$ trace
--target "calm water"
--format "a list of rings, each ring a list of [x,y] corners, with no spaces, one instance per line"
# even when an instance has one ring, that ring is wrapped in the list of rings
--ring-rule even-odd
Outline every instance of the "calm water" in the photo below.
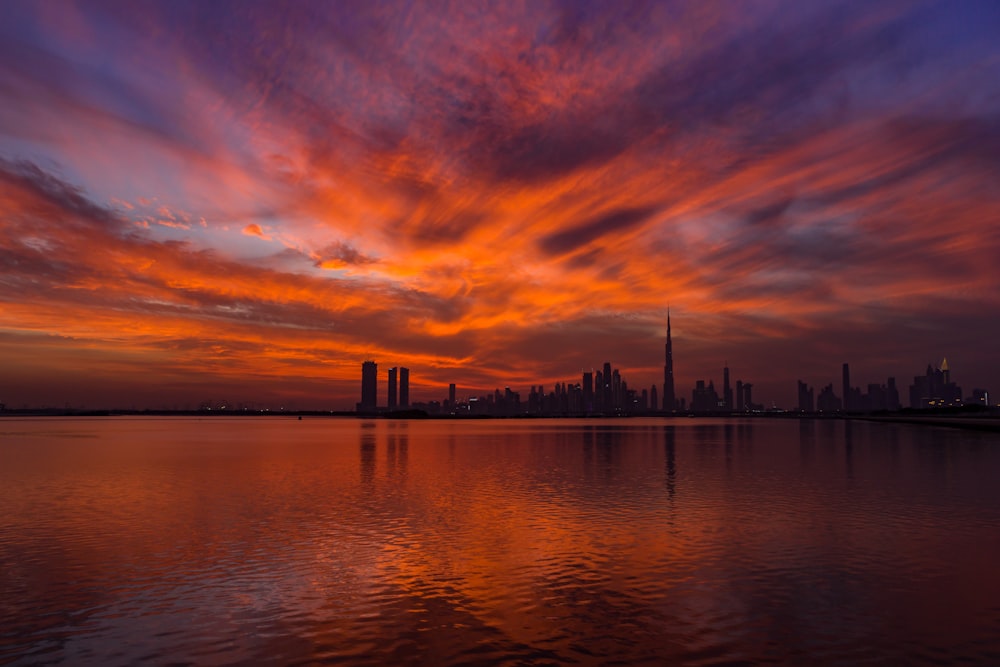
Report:
[[[365,422],[348,419],[216,418],[0,419],[0,663],[33,664],[237,663],[454,664],[1000,664],[1000,436],[943,429],[829,421],[586,420]]]

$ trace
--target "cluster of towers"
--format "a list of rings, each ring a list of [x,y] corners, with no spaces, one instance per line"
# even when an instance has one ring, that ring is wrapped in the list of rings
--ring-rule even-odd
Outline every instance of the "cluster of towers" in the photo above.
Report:
[[[549,392],[541,385],[533,386],[523,402],[520,393],[507,388],[459,402],[456,397],[456,385],[450,383],[448,398],[443,402],[409,404],[409,371],[405,368],[393,368],[388,371],[388,396],[385,408],[378,407],[377,388],[377,364],[370,360],[362,363],[362,399],[357,405],[357,412],[372,413],[384,410],[390,411],[412,407],[432,413],[508,416],[527,415],[603,415],[608,416],[675,412],[726,413],[749,411],[760,407],[752,404],[752,385],[738,380],[734,389],[731,385],[728,365],[724,368],[723,393],[719,396],[712,381],[697,381],[689,407],[683,398],[678,399],[675,391],[670,314],[668,309],[666,332],[662,402],[656,385],[641,389],[631,388],[620,372],[606,361],[600,369],[582,373],[579,382],[556,382]]]
[[[896,411],[902,408],[899,391],[894,377],[889,377],[886,384],[868,383],[866,392],[851,385],[849,363],[844,363],[842,367],[842,394],[838,397],[832,383],[826,386],[815,397],[814,389],[798,380],[798,409],[802,412],[853,412]],[[965,404],[989,405],[988,390],[975,388],[971,397],[963,399],[961,387],[952,381],[947,360],[945,358],[937,369],[929,363],[924,374],[915,376],[912,384],[909,388],[909,408],[920,409],[942,407],[956,407]]]
[[[410,403],[409,398],[409,369],[404,367],[393,367],[388,370],[388,389],[386,409],[390,411],[408,408]],[[378,411],[378,372],[377,363],[371,359],[362,363],[362,392],[361,401],[355,406],[358,413],[373,413]]]

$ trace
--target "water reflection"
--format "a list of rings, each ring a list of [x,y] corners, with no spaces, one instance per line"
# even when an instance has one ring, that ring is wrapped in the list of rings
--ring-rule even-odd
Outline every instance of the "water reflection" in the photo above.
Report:
[[[674,426],[667,426],[663,428],[664,440],[665,461],[666,475],[666,486],[668,497],[673,502],[676,489],[676,432]]]
[[[360,443],[360,478],[362,487],[369,488],[372,486],[375,479],[376,469],[376,424],[372,422],[363,422],[359,431]]]
[[[1000,582],[993,572],[1000,553],[1000,439],[991,435],[840,421],[528,420],[413,422],[382,420],[303,420],[290,444],[287,421],[90,421],[79,426],[94,437],[13,436],[0,441],[0,563],[0,662],[122,664],[155,663],[546,664],[802,663],[849,664],[872,657],[885,664],[952,663],[996,664],[1000,635]]]

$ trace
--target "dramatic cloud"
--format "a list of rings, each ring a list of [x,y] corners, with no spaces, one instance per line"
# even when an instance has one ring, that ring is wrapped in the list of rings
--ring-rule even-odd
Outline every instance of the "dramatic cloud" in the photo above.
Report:
[[[713,2],[558,2],[503,6],[472,2],[431,4],[297,2],[285,7],[237,2],[37,3],[17,1],[5,5],[0,46],[0,348],[14,363],[2,399],[7,403],[193,404],[225,394],[232,401],[349,409],[356,402],[362,358],[411,367],[414,399],[441,399],[451,381],[467,393],[577,379],[579,371],[611,360],[636,388],[660,381],[666,307],[671,306],[679,396],[699,378],[719,380],[725,359],[737,377],[754,382],[756,399],[790,406],[797,379],[824,386],[848,360],[859,383],[908,379],[945,355],[965,389],[998,385],[1000,214],[1000,12],[994,2],[806,3],[762,0],[739,7]]]

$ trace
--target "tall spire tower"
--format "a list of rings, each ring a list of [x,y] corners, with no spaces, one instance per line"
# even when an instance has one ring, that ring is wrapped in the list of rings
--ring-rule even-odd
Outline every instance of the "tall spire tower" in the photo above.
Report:
[[[663,386],[663,407],[664,411],[672,411],[676,409],[676,402],[674,384],[671,332],[670,317],[669,309],[668,307],[667,328],[665,350],[664,383]]]

